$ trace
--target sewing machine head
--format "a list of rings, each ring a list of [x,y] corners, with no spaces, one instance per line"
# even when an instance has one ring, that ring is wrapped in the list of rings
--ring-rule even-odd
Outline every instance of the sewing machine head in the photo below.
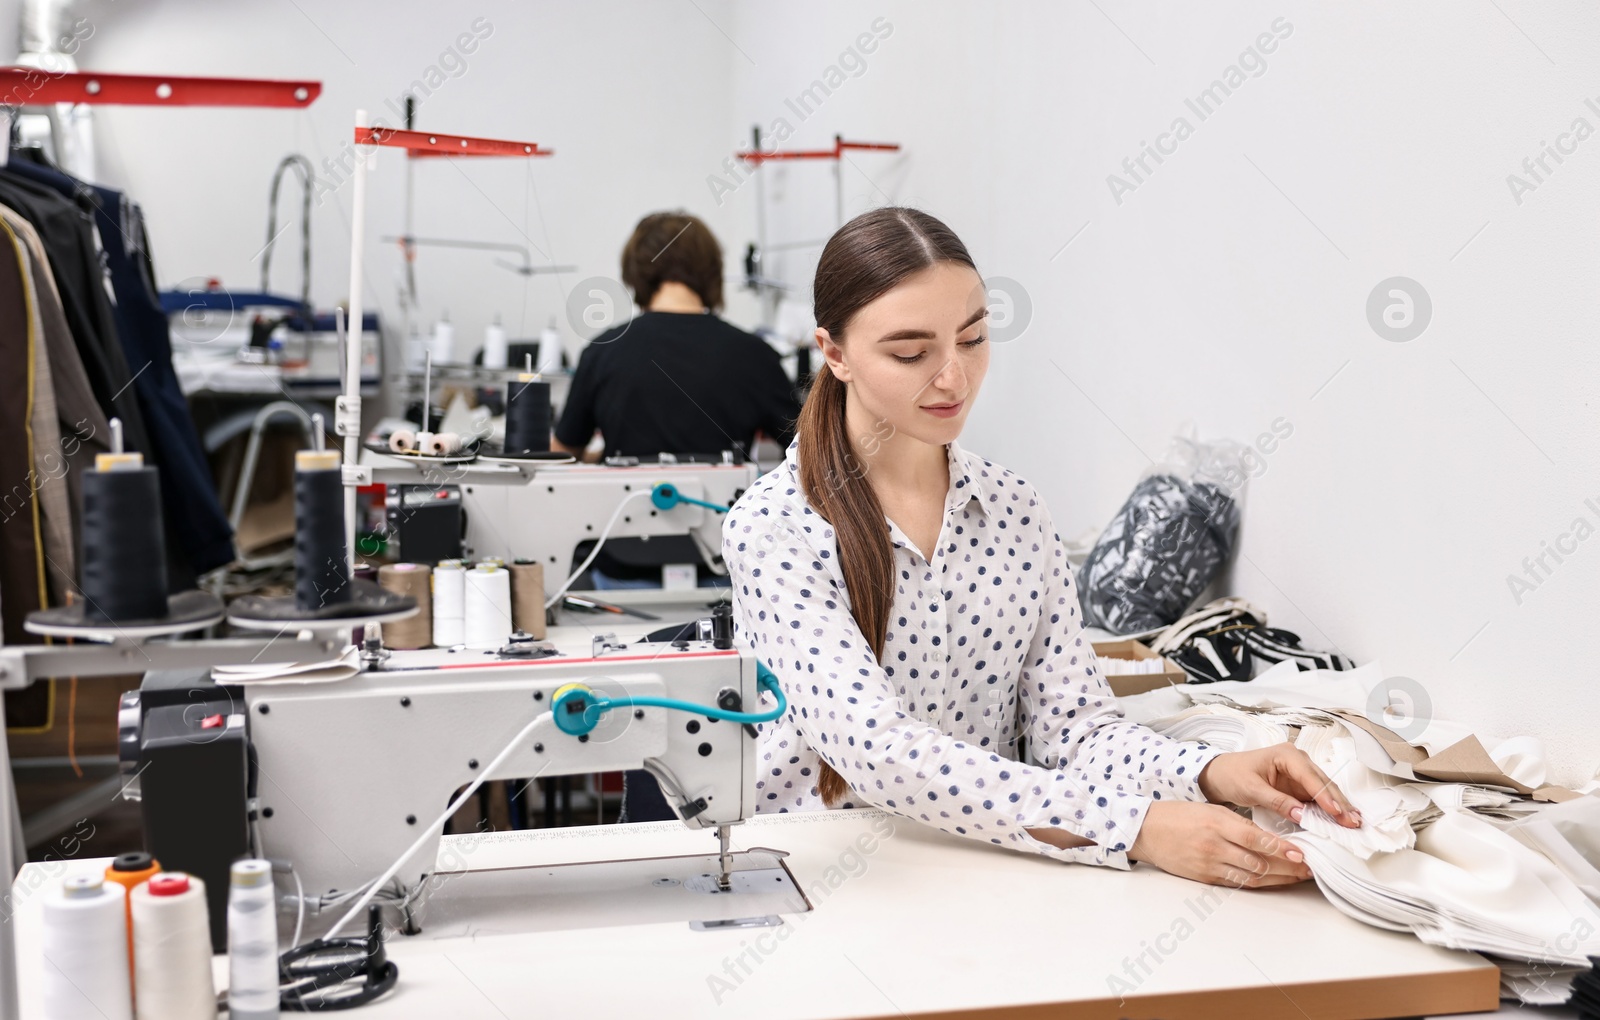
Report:
[[[686,536],[693,544],[685,561],[719,565],[723,515],[701,504],[729,507],[759,476],[754,463],[734,463],[731,457],[722,463],[677,462],[550,466],[540,467],[525,484],[476,485],[466,473],[460,480],[466,524],[465,547],[467,557],[495,556],[544,564],[546,591],[552,595],[569,573],[578,544],[598,537],[611,522],[610,539],[667,539]],[[660,483],[668,483],[678,496],[668,507],[650,496]]]
[[[503,658],[492,652],[435,650],[395,654],[385,667],[331,682],[262,684],[219,688],[191,677],[188,691],[155,692],[156,677],[126,705],[123,734],[124,767],[137,773],[148,848],[168,868],[196,873],[224,892],[228,882],[210,880],[244,851],[291,862],[308,892],[350,891],[370,882],[428,832],[395,877],[403,888],[415,888],[435,869],[440,835],[428,828],[460,789],[478,778],[514,781],[641,768],[655,775],[673,811],[691,828],[721,828],[755,813],[755,727],[684,708],[755,712],[761,707],[756,659],[725,640],[633,645],[596,657]]]

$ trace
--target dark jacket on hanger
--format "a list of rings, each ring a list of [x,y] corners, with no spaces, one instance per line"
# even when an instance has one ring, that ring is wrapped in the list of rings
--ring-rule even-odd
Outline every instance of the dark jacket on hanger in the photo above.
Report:
[[[9,169],[21,177],[52,189],[92,213],[115,301],[107,305],[116,342],[128,365],[133,365],[132,388],[147,431],[146,455],[159,468],[169,553],[169,574],[174,589],[192,587],[194,576],[224,565],[233,559],[232,533],[216,491],[206,456],[172,365],[169,324],[157,297],[147,238],[138,206],[115,190],[83,184],[63,172],[19,159]]]
[[[0,201],[17,211],[36,227],[45,247],[68,322],[96,398],[108,417],[115,416],[122,420],[125,448],[158,460],[151,448],[134,388],[128,386],[132,376],[117,336],[111,303],[96,241],[91,212],[31,176],[29,172],[38,168],[16,161],[0,170]]]

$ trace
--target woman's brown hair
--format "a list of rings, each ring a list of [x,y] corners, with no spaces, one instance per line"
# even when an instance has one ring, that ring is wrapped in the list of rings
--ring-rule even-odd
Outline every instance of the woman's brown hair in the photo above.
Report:
[[[895,589],[893,555],[885,515],[850,439],[845,415],[848,386],[826,368],[817,374],[798,421],[798,457],[801,483],[811,507],[832,526],[851,613],[876,658],[881,658]],[[849,324],[859,310],[916,273],[944,261],[976,268],[965,246],[943,222],[919,210],[886,206],[858,216],[839,229],[828,241],[820,257],[813,286],[814,318],[835,343],[842,343]],[[835,806],[849,793],[849,785],[825,760],[819,764],[818,789],[826,805]]]
[[[631,290],[639,307],[645,309],[663,284],[669,282],[681,283],[694,291],[709,309],[716,310],[723,308],[723,262],[720,246],[709,228],[699,218],[680,212],[663,212],[647,215],[638,223],[623,249],[621,259],[623,283]]]

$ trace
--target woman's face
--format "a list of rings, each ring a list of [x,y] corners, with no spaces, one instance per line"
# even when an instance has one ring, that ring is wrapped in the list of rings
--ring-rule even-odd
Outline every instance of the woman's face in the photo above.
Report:
[[[843,342],[819,328],[815,336],[831,371],[850,387],[850,397],[878,439],[900,434],[934,445],[948,444],[959,435],[985,375],[989,360],[986,292],[976,271],[960,263],[940,262],[913,275],[862,308],[849,322]]]

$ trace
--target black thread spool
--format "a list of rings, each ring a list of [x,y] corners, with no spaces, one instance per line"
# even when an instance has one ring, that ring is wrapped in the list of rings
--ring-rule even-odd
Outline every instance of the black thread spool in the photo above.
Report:
[[[83,508],[81,528],[81,590],[87,604],[83,612],[86,620],[111,623],[165,619],[168,613],[166,558],[158,472],[154,467],[144,466],[141,454],[117,452],[98,456],[95,469],[85,472],[82,480]]]
[[[296,453],[295,494],[296,512],[295,563],[296,584],[295,588],[296,608],[302,611],[314,611],[326,606],[349,602],[352,596],[345,534],[344,489],[337,450],[309,450]]]
[[[507,382],[505,436],[503,451],[506,455],[519,455],[548,452],[550,448],[551,418],[550,383],[531,375],[521,372],[518,377]]]

